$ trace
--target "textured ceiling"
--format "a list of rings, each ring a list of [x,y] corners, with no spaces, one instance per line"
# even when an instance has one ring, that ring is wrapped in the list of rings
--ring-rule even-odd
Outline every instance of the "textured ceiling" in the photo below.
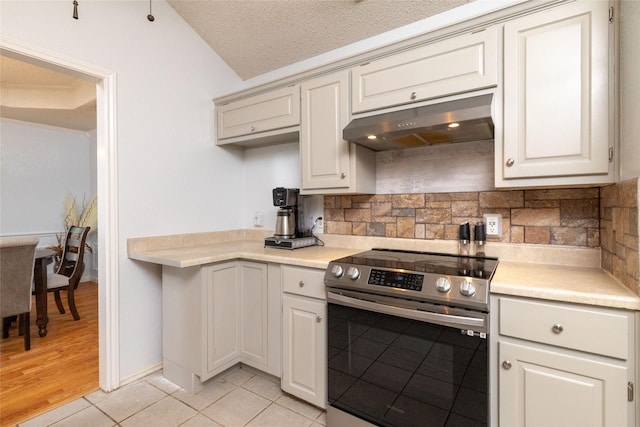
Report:
[[[428,17],[467,3],[473,0],[168,0],[168,2],[183,18],[222,58],[243,80],[295,63]]]
[[[245,80],[417,21],[467,3],[474,0],[168,0],[168,2],[183,18],[241,78]],[[84,131],[94,130],[96,126],[95,98],[88,101],[85,96],[77,97],[78,86],[89,85],[95,97],[95,83],[86,82],[77,78],[0,56],[0,117],[44,124]],[[33,96],[36,91],[42,92],[39,96]]]

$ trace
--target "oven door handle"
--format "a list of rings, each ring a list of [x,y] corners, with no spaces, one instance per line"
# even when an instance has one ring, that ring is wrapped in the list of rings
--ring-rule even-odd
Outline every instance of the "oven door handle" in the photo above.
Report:
[[[447,314],[443,314],[404,308],[369,301],[342,295],[329,291],[327,293],[327,301],[336,303],[350,307],[363,309],[399,317],[434,323],[445,326],[456,327],[471,327],[478,328],[479,331],[486,332],[486,327],[485,318],[479,317],[480,318]]]

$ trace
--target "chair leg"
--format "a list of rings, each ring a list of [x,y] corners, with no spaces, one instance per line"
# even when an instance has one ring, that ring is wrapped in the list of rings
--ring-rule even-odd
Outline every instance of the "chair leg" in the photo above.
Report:
[[[74,296],[75,287],[71,286],[70,285],[67,291],[68,303],[68,304],[73,317],[75,320],[79,320],[80,318],[75,302],[75,294]]]
[[[63,306],[59,290],[55,290],[54,292],[54,296],[55,302],[60,314],[64,314],[65,312],[65,310]]]
[[[2,338],[8,338],[9,336],[9,330],[11,326],[12,319],[11,315],[10,317],[6,317],[2,319],[3,323],[2,324]]]
[[[21,324],[23,325],[24,341],[24,345],[25,351],[29,351],[30,349],[30,314],[31,313],[27,312],[21,315]]]

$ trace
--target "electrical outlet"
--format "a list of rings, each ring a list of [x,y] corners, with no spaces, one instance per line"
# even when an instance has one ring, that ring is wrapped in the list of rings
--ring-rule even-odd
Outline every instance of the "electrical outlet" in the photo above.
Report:
[[[254,217],[254,226],[259,227],[264,227],[264,212],[262,211],[256,211]]]
[[[499,214],[484,214],[483,217],[485,225],[486,233],[486,237],[501,237],[502,233],[502,216]]]

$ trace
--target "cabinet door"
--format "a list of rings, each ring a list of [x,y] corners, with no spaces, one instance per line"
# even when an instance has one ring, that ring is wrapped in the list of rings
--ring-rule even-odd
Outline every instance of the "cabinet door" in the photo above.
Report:
[[[499,342],[499,419],[501,426],[538,426],[551,427],[582,426],[629,426],[628,413],[628,406],[634,403],[627,401],[627,389],[628,373],[626,367],[585,358],[504,342]]]
[[[511,179],[525,178],[593,176],[574,181],[568,180],[550,181],[551,184],[594,183],[610,181],[609,146],[613,144],[609,130],[609,41],[608,1],[596,2],[578,2],[529,15],[506,23],[504,27],[504,131],[503,153],[499,145],[496,149],[496,186],[517,185],[523,182],[505,182]],[[544,184],[543,180],[529,185]],[[501,183],[499,177],[506,181]]]
[[[257,368],[267,368],[268,362],[268,295],[267,268],[266,264],[241,261],[239,265],[241,278],[240,284],[241,312],[241,349],[243,361],[248,364]]]
[[[291,394],[322,408],[326,408],[327,394],[327,377],[326,328],[326,302],[318,300],[284,294],[283,299],[283,368],[281,384],[283,390]]]
[[[349,74],[347,70],[337,72],[302,83],[302,111],[300,139],[301,169],[302,180],[301,193],[306,194],[375,193],[375,152],[358,145],[352,144],[342,139],[342,130],[349,122],[348,97]]]
[[[226,104],[217,106],[217,137],[221,139],[258,133],[298,125],[300,121],[300,101],[299,86],[295,85]]]
[[[368,63],[353,69],[352,112],[356,113],[435,98],[495,86],[497,82],[498,54],[497,55],[498,37],[497,29],[493,27],[476,33],[463,35],[424,46]]]
[[[350,166],[349,162],[350,150],[350,144],[342,139],[342,130],[348,123],[349,118],[348,107],[348,71],[343,71],[302,83],[302,114],[300,144],[302,168],[302,189],[337,188],[348,188],[350,183]]]
[[[240,319],[239,315],[240,301],[239,270],[238,263],[232,262],[207,267],[205,277],[206,297],[207,301],[206,326],[207,341],[206,370],[208,378],[237,363],[241,354],[240,337]]]

